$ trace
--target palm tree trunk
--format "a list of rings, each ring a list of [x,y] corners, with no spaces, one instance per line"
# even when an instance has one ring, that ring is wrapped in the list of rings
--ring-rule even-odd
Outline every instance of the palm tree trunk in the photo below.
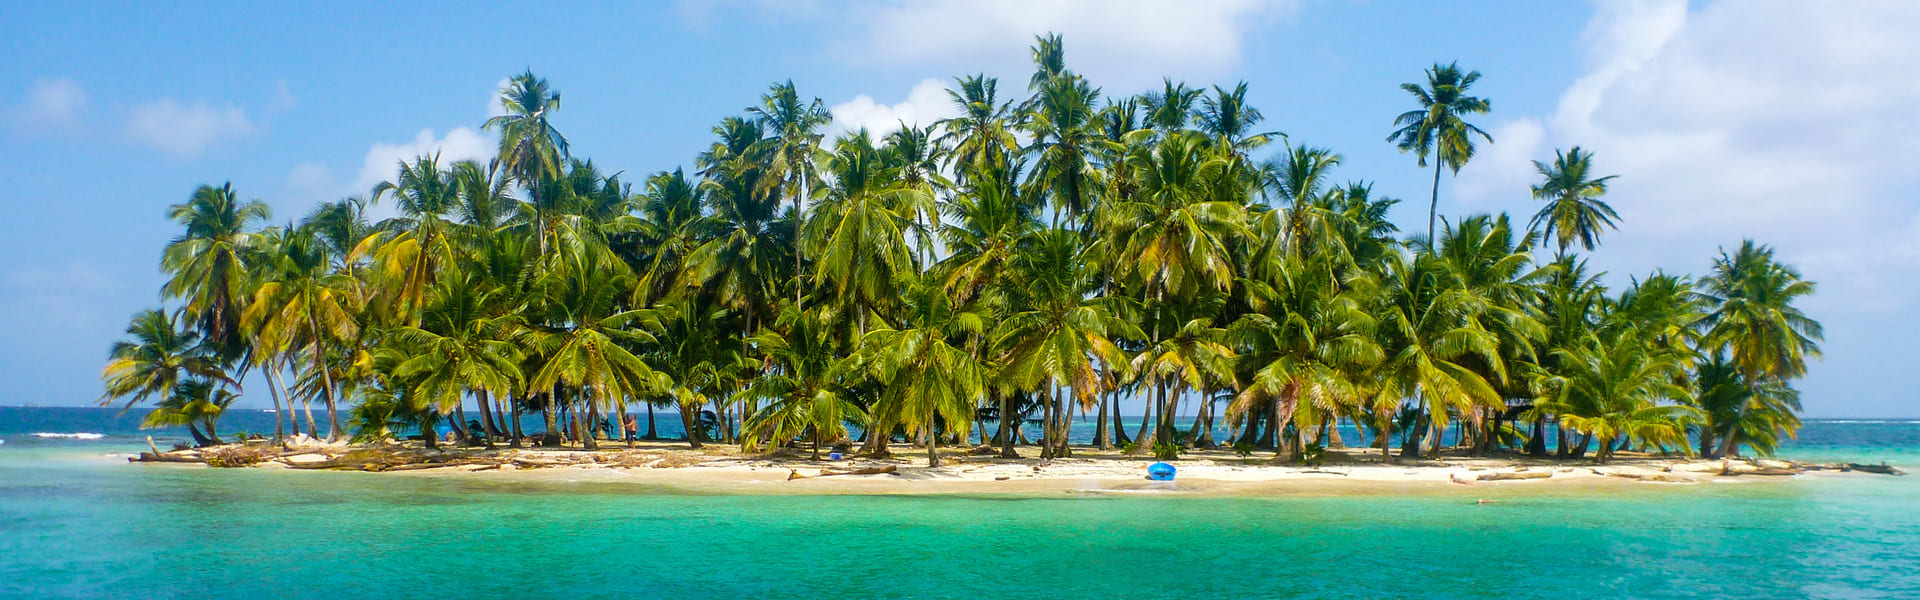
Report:
[[[694,406],[690,409],[687,405],[683,404],[677,409],[681,416],[684,432],[691,449],[701,449],[704,435],[699,426],[698,421],[699,405]]]
[[[282,394],[278,386],[277,368],[273,365],[271,361],[267,361],[263,370],[268,380],[268,390],[271,397],[275,413],[275,444],[281,444],[284,438],[284,428],[286,420],[282,410],[281,401]],[[291,402],[289,398],[289,409]],[[297,419],[295,425],[297,430]]]
[[[1098,399],[1099,406],[1096,421],[1096,429],[1093,442],[1096,448],[1103,450],[1110,448],[1110,432],[1107,421],[1108,415],[1109,398],[1107,394],[1101,394]]]
[[[938,439],[938,435],[934,428],[936,419],[936,415],[933,411],[929,411],[929,415],[926,422],[925,435],[929,461],[929,467],[937,467],[941,466],[939,457],[937,453]]]
[[[507,402],[511,417],[509,424],[512,434],[510,444],[512,448],[521,448],[523,435],[520,424],[520,410],[521,404],[510,397]]]
[[[562,436],[557,414],[558,406],[557,384],[554,388],[545,392],[546,400],[543,404],[542,411],[546,429],[546,433],[542,441],[542,446],[559,446]]]
[[[1438,145],[1440,142],[1436,139],[1436,152],[1435,169],[1430,203],[1428,243],[1433,245],[1434,241],[1435,229],[1437,214],[1437,193],[1441,175],[1441,168],[1444,161],[1439,158]]]
[[[647,402],[648,414],[648,429],[643,439],[650,440],[655,440],[658,438],[656,425],[655,408],[651,402]]]
[[[476,399],[483,427],[485,446],[489,449],[494,448],[496,438],[501,434],[495,426],[492,409],[490,405],[490,396],[486,390],[476,390]]]
[[[1012,413],[1010,394],[997,394],[999,403],[998,414],[999,418],[998,431],[996,438],[1000,444],[1000,450],[999,457],[1004,458],[1020,458],[1015,448],[1015,433],[1012,427],[1016,417]]]
[[[1740,427],[1753,399],[1757,393],[1757,384],[1756,377],[1752,374],[1745,374],[1747,394],[1735,411],[1734,419],[1727,431],[1715,458],[1734,456],[1737,449],[1737,439]]]
[[[1056,398],[1049,381],[1043,384],[1048,392],[1044,400],[1043,408],[1042,429],[1040,439],[1041,450],[1040,459],[1045,460],[1053,457],[1053,441]]]
[[[1164,386],[1155,381],[1152,388],[1153,394],[1144,404],[1141,423],[1134,437],[1136,444],[1133,454],[1138,454],[1151,451],[1151,447],[1155,441],[1155,429],[1151,426],[1156,423],[1155,412],[1156,408],[1161,404],[1160,396],[1164,396]]]
[[[315,335],[311,345],[314,367],[319,370],[323,385],[324,400],[329,422],[329,430],[327,438],[329,442],[338,441],[340,429],[333,381],[329,370],[325,364],[323,351],[319,341],[320,328],[317,319],[310,315],[309,320]]]
[[[451,428],[455,434],[457,443],[462,446],[470,445],[470,433],[467,426],[468,421],[464,412],[464,401],[457,401],[455,405],[455,417],[454,422]]]
[[[1111,393],[1112,411],[1112,426],[1113,444],[1117,446],[1129,442],[1124,429],[1123,415],[1121,413],[1121,397],[1119,391],[1116,390]]]

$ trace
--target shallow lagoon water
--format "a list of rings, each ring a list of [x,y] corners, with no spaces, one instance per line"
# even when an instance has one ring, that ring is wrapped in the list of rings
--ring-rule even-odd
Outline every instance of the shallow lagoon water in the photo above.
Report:
[[[138,451],[145,439],[110,430],[98,440],[37,437],[0,425],[0,598],[143,597],[265,598],[500,597],[1145,598],[1920,598],[1920,477],[1833,475],[1684,486],[1492,487],[1474,494],[1498,501],[1483,505],[1461,494],[1205,498],[1175,494],[1088,497],[707,495],[660,487],[593,481],[537,481],[128,465],[117,453]],[[1785,455],[1889,460],[1912,470],[1920,460],[1920,423],[1814,423]]]

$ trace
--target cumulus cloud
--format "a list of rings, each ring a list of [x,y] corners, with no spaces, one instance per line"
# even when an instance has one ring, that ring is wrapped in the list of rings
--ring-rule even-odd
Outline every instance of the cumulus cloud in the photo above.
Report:
[[[1210,79],[1226,74],[1238,63],[1247,32],[1268,18],[1293,11],[1295,2],[1268,0],[1199,0],[1181,3],[1150,0],[930,0],[858,7],[858,22],[866,23],[865,32],[844,49],[848,56],[881,64],[957,63],[973,69],[983,64],[1023,70],[1030,61],[1028,48],[1036,35],[1057,31],[1064,36],[1070,66],[1100,85],[1129,89],[1149,86],[1163,77]]]
[[[827,129],[825,139],[830,141],[842,135],[864,128],[876,137],[883,136],[899,129],[903,123],[909,126],[927,126],[941,119],[957,116],[958,112],[946,90],[946,84],[939,80],[928,78],[915,85],[909,92],[905,101],[890,105],[880,103],[870,96],[863,94],[831,108],[832,122]]]
[[[39,79],[28,87],[25,101],[12,116],[16,131],[35,132],[49,132],[70,131],[78,128],[81,112],[88,104],[88,94],[72,79]]]
[[[363,156],[351,179],[346,179],[322,161],[297,164],[286,177],[283,195],[291,206],[275,207],[283,214],[302,214],[314,204],[334,201],[351,196],[370,197],[371,189],[381,182],[393,179],[402,161],[410,162],[418,157],[438,155],[440,164],[444,169],[461,160],[489,161],[497,147],[495,140],[483,132],[472,128],[460,127],[448,130],[444,136],[436,135],[433,129],[422,129],[408,142],[374,142]],[[376,220],[394,215],[390,202],[370,208],[368,215]]]
[[[1594,151],[1600,174],[1619,174],[1607,199],[1625,219],[1621,231],[1606,238],[1607,253],[1622,257],[1615,268],[1639,270],[1662,264],[1674,269],[1699,270],[1719,246],[1736,246],[1744,236],[1771,244],[1825,288],[1815,302],[1835,309],[1876,311],[1910,305],[1920,297],[1920,205],[1914,201],[1920,189],[1920,119],[1910,110],[1920,99],[1920,15],[1920,3],[1866,2],[1837,5],[1727,0],[1691,10],[1682,2],[1603,2],[1581,38],[1586,60],[1582,76],[1564,92],[1555,113],[1539,118],[1540,135],[1529,142],[1527,119],[1500,125],[1498,143],[1463,171],[1455,188],[1462,198],[1510,202],[1515,213],[1531,213],[1524,186],[1531,160],[1549,158],[1553,149],[1578,145]],[[1688,263],[1674,265],[1674,257],[1700,257]]]
[[[135,141],[163,151],[178,158],[187,159],[198,157],[211,146],[256,133],[259,129],[242,108],[230,105],[218,107],[201,100],[188,104],[169,98],[164,98],[134,107],[127,124],[128,135]]]

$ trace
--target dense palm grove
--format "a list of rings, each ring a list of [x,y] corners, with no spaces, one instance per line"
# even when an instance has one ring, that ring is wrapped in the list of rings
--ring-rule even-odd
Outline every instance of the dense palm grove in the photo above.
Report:
[[[1022,95],[985,76],[960,77],[949,92],[960,116],[879,136],[861,130],[827,141],[830,113],[785,82],[740,115],[723,120],[690,172],[678,169],[630,183],[574,153],[556,124],[561,94],[529,72],[499,91],[506,113],[485,123],[500,139],[493,161],[445,164],[432,155],[405,162],[368,196],[322,205],[297,222],[274,225],[261,201],[245,201],[229,186],[203,187],[169,213],[185,230],[164,249],[165,295],[176,307],[137,314],[103,374],[107,403],[155,402],[149,425],[186,425],[201,444],[220,443],[216,422],[252,373],[260,376],[281,420],[275,433],[369,440],[450,427],[464,444],[582,445],[637,436],[625,415],[659,408],[680,416],[690,444],[735,443],[750,451],[847,445],[884,456],[890,443],[916,444],[937,465],[939,444],[994,444],[1007,457],[1032,444],[1043,458],[1070,455],[1069,430],[1092,426],[1091,444],[1172,458],[1186,448],[1268,449],[1289,458],[1344,444],[1339,423],[1355,424],[1384,458],[1438,453],[1450,432],[1457,450],[1605,458],[1620,450],[1719,455],[1771,451],[1798,426],[1794,380],[1817,353],[1821,327],[1794,307],[1814,286],[1751,240],[1721,254],[1702,278],[1654,272],[1610,290],[1582,259],[1617,222],[1591,154],[1575,147],[1538,166],[1540,212],[1524,223],[1499,214],[1439,219],[1436,197],[1444,170],[1458,170],[1489,137],[1466,120],[1491,108],[1469,90],[1480,74],[1438,64],[1404,87],[1415,103],[1391,122],[1389,141],[1435,172],[1427,228],[1405,234],[1384,218],[1394,204],[1363,181],[1336,182],[1339,154],[1262,130],[1262,114],[1245,103],[1247,85],[1201,89],[1174,82],[1143,96],[1112,97],[1066,68],[1058,36],[1036,39],[1033,75]],[[1121,427],[1121,399],[1145,402],[1137,427]],[[392,206],[399,216],[370,223],[373,204]]]

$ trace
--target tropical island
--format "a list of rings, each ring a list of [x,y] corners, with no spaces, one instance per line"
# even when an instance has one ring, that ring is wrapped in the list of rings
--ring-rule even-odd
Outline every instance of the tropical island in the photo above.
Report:
[[[1244,84],[1200,88],[1173,81],[1141,95],[1110,95],[1068,68],[1059,35],[1035,39],[1032,77],[1018,93],[983,75],[957,77],[948,92],[961,116],[878,135],[862,130],[826,140],[829,112],[786,81],[714,128],[714,143],[685,167],[629,182],[576,153],[558,126],[561,94],[529,70],[498,91],[505,113],[484,123],[500,145],[489,163],[415,157],[365,195],[325,204],[285,226],[228,185],[202,187],[167,212],[183,229],[161,256],[168,305],[136,314],[102,374],[105,405],[153,404],[145,425],[186,427],[197,447],[143,454],[150,461],[396,471],[506,471],[559,467],[701,472],[726,481],[887,478],[1008,482],[1045,477],[1139,479],[1149,461],[1175,462],[1201,479],[1266,483],[1322,477],[1452,483],[1549,478],[1681,482],[1724,476],[1793,474],[1821,466],[1731,457],[1767,457],[1799,427],[1796,379],[1820,352],[1821,326],[1795,306],[1816,287],[1762,243],[1740,239],[1699,276],[1653,271],[1612,287],[1584,259],[1622,219],[1603,199],[1612,178],[1577,146],[1537,164],[1537,214],[1440,216],[1439,185],[1493,138],[1469,121],[1492,107],[1472,92],[1480,72],[1438,63],[1407,85],[1408,111],[1381,117],[1386,140],[1433,174],[1425,226],[1405,231],[1386,217],[1397,203],[1363,179],[1339,180],[1340,154],[1267,129]],[[227,442],[218,425],[246,382],[265,390],[276,413],[273,436]],[[655,410],[678,420],[685,440],[653,440]],[[1144,403],[1144,416],[1121,418],[1122,402]],[[372,206],[391,206],[398,216],[373,222]]]

